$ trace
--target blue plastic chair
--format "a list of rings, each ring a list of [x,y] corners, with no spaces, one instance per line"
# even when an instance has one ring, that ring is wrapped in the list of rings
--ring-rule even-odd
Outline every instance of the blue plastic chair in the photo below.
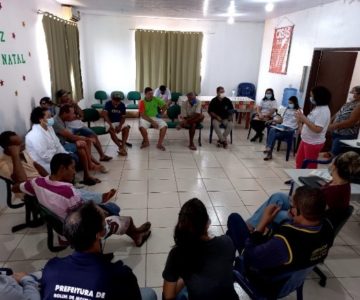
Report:
[[[313,265],[311,267],[284,274],[274,277],[268,280],[274,283],[285,280],[285,283],[275,297],[272,295],[267,295],[263,292],[256,288],[245,275],[236,270],[233,271],[235,280],[241,287],[251,299],[258,300],[266,300],[282,298],[286,296],[295,291],[296,291],[297,295],[297,300],[303,300],[303,288],[304,282],[308,274],[313,270]]]
[[[281,146],[281,142],[286,142],[287,144],[286,157],[286,161],[290,160],[289,159],[290,153],[293,148],[294,152],[294,157],[297,149],[297,139],[294,130],[293,134],[286,137],[277,137],[276,140],[278,141],[277,146],[277,151],[279,151]]]
[[[282,105],[282,106],[287,107],[288,105],[288,99],[292,96],[297,96],[297,92],[298,92],[296,88],[285,88],[283,92]]]
[[[237,88],[237,96],[242,97],[247,97],[252,99],[255,100],[256,94],[256,88],[254,84],[253,83],[249,83],[245,82],[244,83],[240,83]]]

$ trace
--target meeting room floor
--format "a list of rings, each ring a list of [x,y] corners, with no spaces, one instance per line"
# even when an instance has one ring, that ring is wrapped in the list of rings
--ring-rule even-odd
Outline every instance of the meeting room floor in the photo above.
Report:
[[[157,131],[150,130],[151,146],[146,149],[140,150],[141,137],[138,131],[136,118],[128,121],[131,126],[130,140],[134,147],[128,151],[128,158],[117,156],[117,149],[107,135],[99,137],[107,154],[114,157],[112,161],[104,163],[109,170],[108,174],[95,174],[102,182],[88,189],[105,192],[113,188],[119,189],[114,199],[121,208],[121,214],[132,216],[138,225],[146,221],[152,222],[152,234],[148,241],[140,248],[136,248],[127,236],[112,236],[106,241],[105,252],[114,252],[115,259],[121,259],[132,268],[137,277],[140,286],[154,287],[161,300],[162,273],[167,255],[174,243],[172,237],[180,206],[186,201],[196,196],[206,204],[211,220],[210,232],[214,235],[224,234],[228,215],[232,212],[238,212],[246,219],[272,193],[280,191],[288,193],[288,186],[283,184],[287,177],[282,169],[294,167],[294,158],[291,154],[290,162],[286,162],[284,149],[279,152],[274,152],[274,160],[267,162],[263,161],[263,144],[249,142],[246,138],[247,132],[243,124],[237,125],[234,131],[234,140],[227,150],[216,147],[216,137],[215,132],[213,144],[208,143],[209,129],[208,120],[202,133],[203,146],[196,151],[192,151],[187,148],[188,134],[186,130],[168,130],[165,144],[167,151],[163,152],[156,149]],[[360,237],[359,228],[360,216],[355,214],[343,228],[336,240],[325,263],[321,268],[329,277],[325,288],[319,286],[315,274],[311,274],[304,287],[304,299],[360,299]],[[27,229],[11,234],[11,227],[24,221],[24,209],[5,209],[0,216],[0,266],[10,267],[15,271],[24,271],[29,272],[41,269],[50,257],[68,255],[72,250],[67,249],[57,254],[52,253],[47,249],[46,238],[46,227]],[[246,295],[242,294],[240,299],[249,299]],[[296,299],[295,295],[291,295],[286,299]],[[359,205],[353,203],[356,207],[356,212]]]

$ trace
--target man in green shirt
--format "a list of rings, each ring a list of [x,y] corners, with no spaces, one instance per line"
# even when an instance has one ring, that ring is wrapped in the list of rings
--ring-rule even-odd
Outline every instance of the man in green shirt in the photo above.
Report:
[[[160,98],[153,96],[153,92],[152,88],[148,87],[144,90],[145,97],[143,101],[142,99],[139,104],[139,112],[140,116],[139,125],[139,129],[143,138],[141,149],[145,148],[149,146],[149,141],[148,136],[147,129],[152,127],[160,130],[158,143],[157,144],[157,148],[165,152],[165,148],[163,145],[163,141],[166,134],[167,128],[166,122],[162,119],[157,117],[159,108],[163,114],[166,109],[166,103]]]

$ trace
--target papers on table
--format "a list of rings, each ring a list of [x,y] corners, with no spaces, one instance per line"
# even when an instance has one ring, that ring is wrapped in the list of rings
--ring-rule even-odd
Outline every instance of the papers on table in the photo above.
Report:
[[[311,176],[316,176],[320,177],[326,181],[329,182],[332,180],[332,176],[330,174],[327,170],[321,170],[317,169],[312,171],[308,174]]]

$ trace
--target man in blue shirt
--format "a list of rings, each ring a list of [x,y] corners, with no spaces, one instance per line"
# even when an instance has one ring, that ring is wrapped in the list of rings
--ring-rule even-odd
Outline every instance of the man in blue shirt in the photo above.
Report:
[[[148,288],[139,289],[137,280],[131,269],[121,261],[111,262],[113,255],[103,254],[103,242],[108,233],[108,230],[103,213],[93,202],[88,202],[76,210],[69,214],[64,223],[64,234],[67,239],[75,250],[73,254],[63,258],[57,257],[51,259],[44,268],[41,283],[41,292],[43,300],[61,299],[76,299],[80,298],[89,300],[102,299],[106,300],[121,299],[144,300],[156,300],[156,295],[154,291]]]
[[[111,92],[111,100],[106,103],[103,112],[103,116],[108,128],[108,131],[114,143],[118,146],[119,150],[118,151],[119,155],[123,156],[127,156],[126,144],[129,134],[130,126],[124,126],[126,115],[126,108],[125,104],[121,101],[124,97],[123,93],[118,91]],[[122,141],[116,135],[121,132],[122,134]]]

